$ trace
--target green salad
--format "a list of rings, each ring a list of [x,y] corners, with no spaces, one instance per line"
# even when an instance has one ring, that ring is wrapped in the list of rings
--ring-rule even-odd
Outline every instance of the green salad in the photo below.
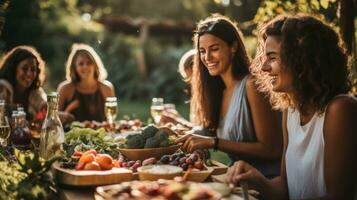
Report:
[[[67,152],[67,156],[70,156],[76,151],[84,152],[91,149],[95,149],[99,153],[105,153],[110,155],[114,158],[117,158],[119,154],[119,146],[112,137],[106,135],[105,129],[101,128],[96,130],[88,128],[73,127],[70,131],[65,134],[65,142],[63,146],[65,151]]]

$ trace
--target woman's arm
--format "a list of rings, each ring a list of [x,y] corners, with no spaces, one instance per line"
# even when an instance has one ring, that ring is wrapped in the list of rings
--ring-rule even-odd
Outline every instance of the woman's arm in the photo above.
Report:
[[[106,80],[102,82],[100,83],[102,83],[101,86],[102,89],[101,90],[104,97],[104,98],[109,97],[115,97],[115,92],[114,87],[112,83]]]
[[[247,158],[271,160],[280,158],[282,150],[282,135],[278,128],[277,115],[272,109],[270,105],[260,92],[258,92],[252,79],[248,79],[246,86],[248,100],[252,116],[253,126],[256,134],[257,142],[240,142],[218,139],[217,147],[218,149],[227,153],[237,154],[242,158]],[[191,135],[189,136],[185,136],[177,140],[176,142],[185,142],[182,149],[186,151],[191,152],[197,149],[208,148],[213,148],[215,144],[214,138],[204,137],[196,135]]]
[[[244,158],[274,159],[280,158],[282,151],[282,136],[281,132],[278,127],[277,117],[277,113],[273,111],[269,103],[260,92],[258,92],[253,79],[249,78],[246,84],[246,88],[249,105],[251,112],[253,124],[257,140],[257,142],[237,142],[225,140],[220,139],[218,143],[218,149],[228,153],[236,154]]]
[[[328,195],[325,199],[353,199],[355,192],[357,180],[357,158],[355,154],[357,151],[357,100],[346,96],[340,96],[333,99],[329,104],[325,113],[324,130],[325,150],[324,163],[325,179]]]
[[[287,113],[285,111],[283,114],[283,140],[284,148],[281,165],[281,169],[280,176],[273,179],[269,180],[263,176],[260,172],[243,161],[239,161],[235,163],[232,167],[230,167],[227,173],[227,182],[236,184],[242,181],[248,181],[249,187],[258,191],[267,199],[288,199],[288,191],[286,178],[285,155],[288,144],[288,134],[286,126]]]
[[[60,83],[57,89],[57,91],[59,95],[58,110],[60,111],[64,111],[65,109],[65,104],[67,100],[68,102],[68,97],[70,92],[73,91],[70,87],[70,82],[66,81]]]

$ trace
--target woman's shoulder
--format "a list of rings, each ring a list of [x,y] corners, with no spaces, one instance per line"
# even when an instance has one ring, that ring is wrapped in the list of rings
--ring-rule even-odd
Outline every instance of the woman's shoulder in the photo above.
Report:
[[[326,108],[326,113],[329,114],[333,115],[337,113],[343,112],[343,113],[345,112],[350,113],[348,112],[356,113],[357,111],[357,98],[349,95],[345,95],[345,94],[343,95],[339,95],[333,98],[328,104]]]
[[[58,85],[58,91],[63,90],[74,89],[75,87],[75,85],[70,81],[67,80],[62,82]]]
[[[109,81],[107,80],[103,80],[105,81],[100,81],[99,84],[101,90],[105,96],[112,96],[113,92],[114,92],[114,88],[113,84]]]
[[[58,86],[58,89],[57,90],[61,96],[66,96],[73,93],[75,89],[75,85],[71,82],[66,80],[66,81],[61,82]]]
[[[247,75],[241,80],[245,80],[245,88],[248,95],[249,96],[254,96],[261,97],[265,96],[258,90],[258,87],[256,83],[256,79],[251,75]]]
[[[13,88],[10,82],[5,79],[0,79],[0,87],[5,88],[9,90],[13,90]]]

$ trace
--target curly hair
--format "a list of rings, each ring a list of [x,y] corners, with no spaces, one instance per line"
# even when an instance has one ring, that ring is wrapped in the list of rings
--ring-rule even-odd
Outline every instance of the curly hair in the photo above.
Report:
[[[22,45],[23,46],[19,46],[15,47],[5,54],[0,64],[0,78],[5,79],[13,86],[17,86],[16,77],[16,72],[20,62],[29,58],[34,58],[36,61],[37,73],[35,78],[33,82],[28,89],[30,91],[38,88],[42,86],[45,80],[45,63],[41,57],[41,55],[36,51],[35,47]]]
[[[348,67],[348,56],[339,35],[328,25],[317,18],[303,13],[300,13],[294,16],[287,16],[281,15],[276,17],[262,27],[259,32],[257,53],[251,65],[251,72],[255,77],[260,90],[269,94],[270,100],[274,107],[282,110],[291,107],[303,113],[307,108],[312,106],[320,113],[324,112],[325,108],[330,100],[338,94],[347,93],[350,89],[351,84],[348,78],[349,74]],[[280,57],[282,63],[292,73],[293,79],[293,88],[295,93],[293,97],[285,93],[279,93],[272,90],[271,78],[266,73],[261,70],[265,60],[264,49],[264,44],[268,36],[274,36],[278,38],[281,50]]]
[[[103,81],[107,78],[107,72],[100,58],[93,48],[88,45],[79,43],[74,43],[71,48],[71,51],[68,58],[66,62],[66,79],[76,84],[76,83],[80,82],[80,78],[76,71],[75,66],[76,66],[76,62],[75,62],[79,55],[80,56],[84,56],[91,60],[91,61],[95,66],[95,71],[94,75],[96,80]]]
[[[236,79],[249,73],[250,59],[246,51],[243,41],[243,37],[235,22],[226,17],[218,14],[214,14],[209,17],[199,22],[195,31],[194,38],[193,38],[196,51],[194,61],[192,81],[192,106],[195,108],[193,112],[198,123],[206,128],[214,129],[218,128],[223,92],[225,88],[224,82],[220,76],[211,76],[201,60],[198,51],[200,47],[199,40],[200,36],[207,34],[211,34],[226,42],[229,47],[232,47],[236,43],[238,48],[232,58],[232,73],[234,78]]]

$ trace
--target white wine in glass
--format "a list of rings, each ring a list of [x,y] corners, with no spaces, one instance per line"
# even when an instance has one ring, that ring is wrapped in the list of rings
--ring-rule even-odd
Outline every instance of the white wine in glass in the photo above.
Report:
[[[105,107],[105,113],[107,120],[110,124],[113,124],[117,116],[118,111],[117,104],[117,98],[115,97],[108,97],[106,98]]]
[[[154,98],[152,99],[151,112],[151,116],[153,117],[155,124],[159,124],[161,120],[161,115],[164,110],[163,98]]]

